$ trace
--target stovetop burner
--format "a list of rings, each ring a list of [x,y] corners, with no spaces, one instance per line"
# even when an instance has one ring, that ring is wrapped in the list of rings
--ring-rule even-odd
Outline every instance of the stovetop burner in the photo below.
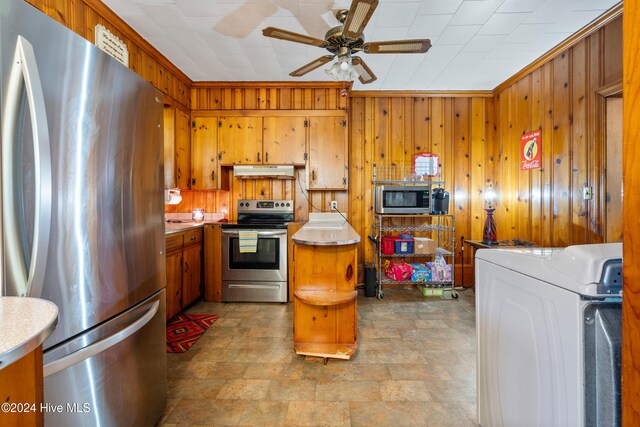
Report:
[[[294,209],[292,200],[249,200],[243,199],[238,201],[238,206],[237,211],[238,215],[236,224],[231,224],[223,228],[258,228],[262,229],[269,228],[275,229],[286,228],[286,223],[294,221]]]

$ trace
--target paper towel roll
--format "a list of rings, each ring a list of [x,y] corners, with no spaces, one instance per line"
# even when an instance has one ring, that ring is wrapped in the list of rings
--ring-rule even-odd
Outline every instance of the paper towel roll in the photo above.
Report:
[[[165,204],[177,205],[181,202],[182,198],[180,194],[180,190],[178,189],[166,189],[165,192]]]

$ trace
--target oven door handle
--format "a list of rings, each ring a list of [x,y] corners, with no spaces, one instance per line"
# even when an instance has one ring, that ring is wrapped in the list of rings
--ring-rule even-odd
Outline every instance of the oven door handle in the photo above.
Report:
[[[273,237],[286,236],[288,231],[284,230],[270,231],[258,231],[256,230],[258,237]],[[224,235],[238,237],[239,235],[239,231],[235,230],[223,230],[222,233]]]

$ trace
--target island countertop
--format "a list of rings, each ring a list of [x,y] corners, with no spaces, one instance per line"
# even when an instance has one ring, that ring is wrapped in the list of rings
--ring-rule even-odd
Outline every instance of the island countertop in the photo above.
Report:
[[[37,298],[17,297],[7,296],[9,297],[0,297],[0,370],[26,355],[42,344],[55,328],[58,318],[58,309],[56,305],[49,301]]]
[[[292,236],[293,242],[298,244],[327,246],[344,245],[352,244],[360,242],[360,236],[346,220],[342,215],[335,213],[310,213],[308,222]]]

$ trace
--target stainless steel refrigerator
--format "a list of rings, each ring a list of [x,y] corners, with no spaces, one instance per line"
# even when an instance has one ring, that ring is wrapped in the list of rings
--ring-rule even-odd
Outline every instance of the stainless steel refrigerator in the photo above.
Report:
[[[1,0],[0,11],[1,105],[2,254],[3,294],[42,297],[59,306],[59,322],[54,334],[44,342],[44,401],[51,405],[62,405],[62,411],[45,413],[46,426],[152,425],[161,417],[166,401],[165,304],[164,288],[165,276],[163,210],[162,95],[141,78],[85,40],[21,0]]]

